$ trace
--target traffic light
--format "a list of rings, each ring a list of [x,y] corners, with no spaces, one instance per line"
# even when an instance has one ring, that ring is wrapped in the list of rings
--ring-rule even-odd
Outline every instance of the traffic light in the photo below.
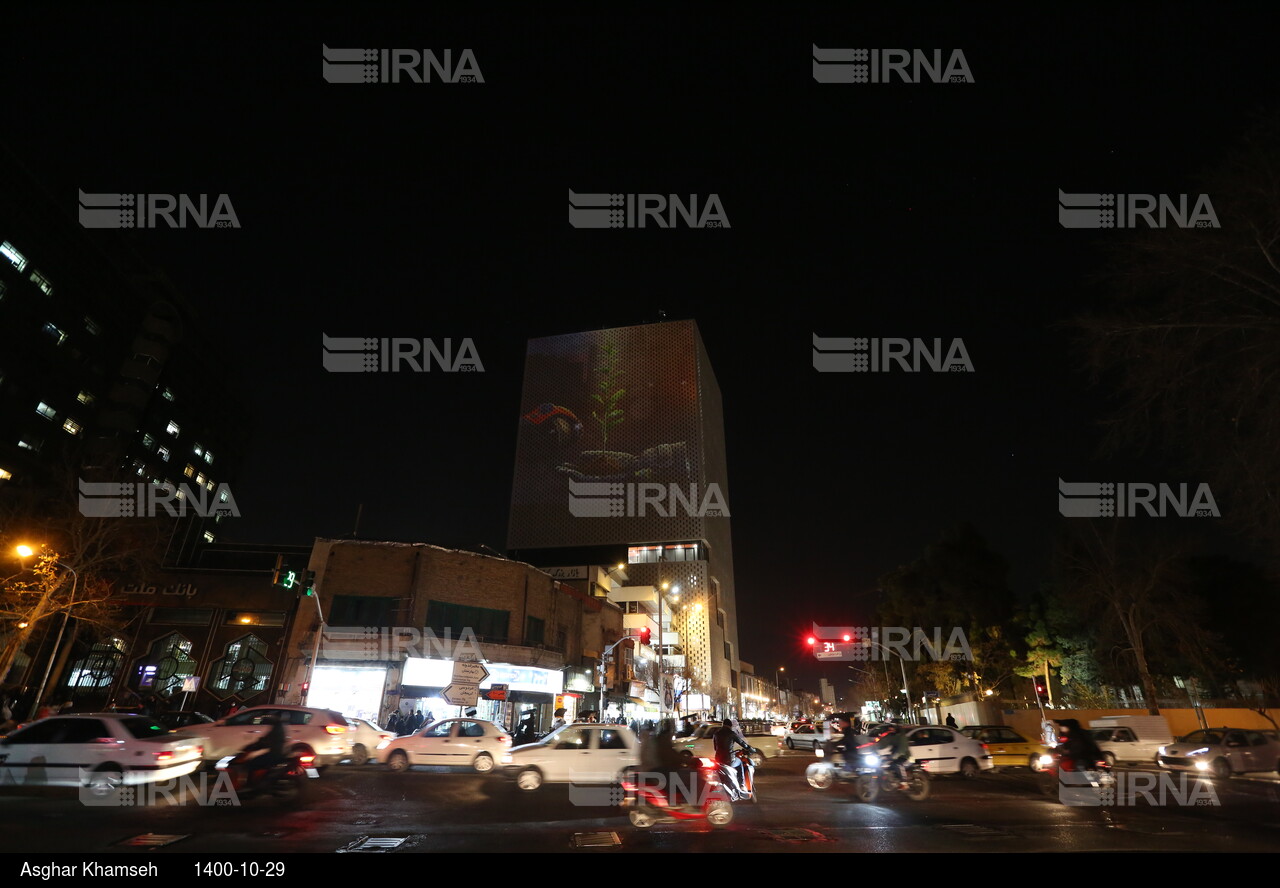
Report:
[[[807,639],[807,644],[811,647],[815,646],[817,642],[816,638],[810,635]]]
[[[283,556],[278,556],[275,569],[273,575],[272,585],[278,588],[289,589],[294,589],[298,582],[297,573],[290,568],[289,564],[285,561]]]
[[[1036,679],[1035,682],[1035,686],[1038,698],[1040,703],[1047,703],[1048,701],[1047,687],[1044,680]]]
[[[640,629],[639,638],[641,644],[647,646],[650,644],[651,635],[651,631],[648,627]]]
[[[304,574],[301,584],[304,591],[304,595],[309,597],[315,595],[314,585],[315,581],[315,572],[307,569]]]

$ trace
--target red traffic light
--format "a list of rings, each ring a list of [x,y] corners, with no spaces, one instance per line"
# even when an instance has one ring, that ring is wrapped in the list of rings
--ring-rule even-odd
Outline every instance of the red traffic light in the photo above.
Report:
[[[640,644],[649,645],[651,636],[651,630],[648,628],[642,628],[639,633]]]
[[[809,636],[806,643],[810,646],[816,645],[816,638]]]
[[[847,643],[851,641],[851,636],[848,634],[844,634],[843,637],[843,641]]]

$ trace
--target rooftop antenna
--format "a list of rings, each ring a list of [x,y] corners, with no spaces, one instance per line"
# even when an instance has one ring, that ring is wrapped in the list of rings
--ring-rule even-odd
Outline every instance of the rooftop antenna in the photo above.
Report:
[[[359,504],[357,510],[355,521],[355,525],[352,532],[352,538],[358,538],[358,531],[363,509],[363,504]]]

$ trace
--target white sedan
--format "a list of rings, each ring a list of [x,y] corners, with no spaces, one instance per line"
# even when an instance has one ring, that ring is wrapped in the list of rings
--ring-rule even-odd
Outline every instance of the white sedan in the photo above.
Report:
[[[714,735],[721,727],[721,723],[705,723],[698,726],[692,735],[685,737],[676,737],[673,741],[674,748],[681,752],[687,751],[695,757],[715,758]],[[756,750],[752,755],[754,765],[758,768],[764,765],[765,758],[780,755],[779,738],[772,736],[752,735],[745,737],[746,742]]]
[[[502,760],[504,775],[515,780],[516,786],[523,791],[535,791],[547,783],[610,784],[618,780],[627,769],[639,767],[639,741],[628,726],[578,723],[563,726],[538,742],[513,748]]]
[[[984,744],[966,736],[958,730],[936,725],[904,726],[900,728],[906,732],[912,760],[918,763],[931,774],[959,774],[967,778],[976,777],[981,771],[994,769],[994,761]]]
[[[173,780],[191,773],[201,764],[203,752],[198,740],[174,734],[150,717],[125,713],[92,713],[49,717],[28,725],[0,740],[0,785],[45,785],[86,787],[92,797],[107,798],[121,786]]]
[[[379,747],[388,742],[395,739],[397,735],[393,732],[384,729],[365,719],[353,717],[347,717],[352,744],[352,755],[348,761],[354,765],[362,765],[376,758],[376,752]]]
[[[511,749],[512,739],[506,731],[489,721],[467,718],[451,718],[434,722],[411,734],[384,741],[376,749],[377,760],[388,765],[392,771],[404,772],[412,765],[467,766],[480,773],[489,773]]]

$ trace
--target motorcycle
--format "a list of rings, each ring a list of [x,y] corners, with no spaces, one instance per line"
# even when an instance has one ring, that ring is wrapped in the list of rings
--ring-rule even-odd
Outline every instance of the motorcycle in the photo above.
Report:
[[[735,791],[725,784],[720,765],[712,760],[700,757],[696,762],[696,768],[686,769],[670,774],[648,774],[637,771],[628,771],[620,782],[625,793],[623,806],[627,808],[630,821],[637,828],[648,828],[658,823],[704,820],[713,827],[724,827],[734,819],[732,804]]]
[[[1111,804],[1116,785],[1116,780],[1111,764],[1104,759],[1089,763],[1078,762],[1065,755],[1057,748],[1040,758],[1041,771],[1037,774],[1041,790],[1046,795],[1057,795],[1064,804],[1075,806],[1098,806]]]
[[[718,763],[717,768],[721,782],[729,792],[732,801],[748,801],[756,804],[757,799],[754,787],[754,779],[758,750],[753,749],[749,752],[741,749],[735,749],[734,756],[740,764],[740,768]]]
[[[923,801],[929,797],[931,790],[930,775],[918,764],[910,761],[902,765],[902,778],[895,774],[888,760],[870,747],[862,747],[855,755],[858,761],[835,763],[827,750],[820,747],[816,750],[821,761],[810,765],[806,771],[806,778],[810,786],[817,790],[829,789],[838,782],[852,783],[859,800],[872,803],[883,793],[901,792],[913,801]]]
[[[230,777],[232,787],[238,798],[270,797],[285,802],[298,803],[305,797],[309,780],[319,778],[319,771],[314,767],[315,755],[308,753],[296,753],[266,769],[255,767],[254,762],[260,752],[242,752],[222,758],[216,765],[217,770],[226,772]]]

